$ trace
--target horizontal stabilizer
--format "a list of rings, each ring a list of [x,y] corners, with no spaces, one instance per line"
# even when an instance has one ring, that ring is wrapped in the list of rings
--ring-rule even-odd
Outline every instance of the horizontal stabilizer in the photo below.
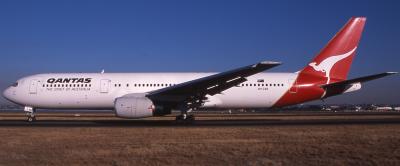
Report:
[[[325,91],[324,96],[323,94],[322,98],[325,98],[333,96],[344,93],[355,91],[360,89],[361,87],[361,83],[368,81],[374,80],[380,78],[394,74],[397,74],[397,72],[387,72],[383,73],[367,76],[357,78],[343,81],[327,84],[321,86]]]
[[[383,73],[367,76],[357,78],[343,81],[333,83],[320,86],[325,89],[327,88],[340,87],[355,83],[360,83],[377,79],[387,76],[399,73],[397,72],[387,72]]]

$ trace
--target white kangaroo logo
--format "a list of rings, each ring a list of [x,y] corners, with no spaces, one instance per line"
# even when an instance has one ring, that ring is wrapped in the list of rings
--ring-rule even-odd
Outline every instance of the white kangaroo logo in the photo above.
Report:
[[[315,62],[310,63],[309,66],[313,67],[314,70],[319,71],[325,73],[325,77],[327,77],[327,83],[325,84],[329,84],[330,80],[330,72],[333,66],[339,61],[351,55],[357,48],[356,46],[355,48],[348,52],[344,54],[332,56],[329,57],[324,60],[317,65],[317,63]]]

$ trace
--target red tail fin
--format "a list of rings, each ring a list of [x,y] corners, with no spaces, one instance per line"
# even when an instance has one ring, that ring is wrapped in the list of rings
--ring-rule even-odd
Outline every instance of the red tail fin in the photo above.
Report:
[[[350,19],[347,23],[329,42],[321,51],[301,72],[303,74],[310,74],[315,76],[319,76],[326,79],[326,83],[337,82],[335,81],[346,80],[356,50],[366,21],[366,17],[356,17]]]
[[[297,78],[290,89],[273,105],[278,107],[282,106],[291,105],[322,98],[326,95],[326,91],[321,86],[321,84],[326,84],[346,80],[353,58],[357,49],[361,34],[365,24],[366,18],[362,17],[358,17],[354,18],[351,18],[347,23],[329,42],[313,60],[299,73]]]

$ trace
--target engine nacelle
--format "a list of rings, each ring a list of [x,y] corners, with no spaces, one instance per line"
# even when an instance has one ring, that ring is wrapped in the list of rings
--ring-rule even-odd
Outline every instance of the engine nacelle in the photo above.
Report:
[[[163,107],[159,106],[155,106],[153,102],[148,98],[141,94],[136,94],[138,95],[131,95],[118,98],[115,100],[115,104],[114,106],[115,112],[118,117],[127,118],[140,118],[170,114],[172,110],[168,109],[164,109]]]

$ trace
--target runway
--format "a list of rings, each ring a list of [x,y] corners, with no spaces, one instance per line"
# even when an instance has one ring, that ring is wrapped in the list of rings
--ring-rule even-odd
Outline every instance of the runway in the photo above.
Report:
[[[210,114],[204,113],[196,114],[196,120],[194,122],[186,124],[178,123],[173,120],[173,116],[172,116],[138,119],[123,119],[115,117],[113,113],[101,113],[97,114],[93,113],[80,114],[77,117],[75,114],[55,113],[46,113],[38,114],[38,120],[34,122],[26,122],[24,114],[18,113],[19,114],[12,113],[0,114],[0,126],[5,127],[9,126],[20,127],[120,127],[158,127],[178,126],[187,127],[204,127],[243,126],[263,126],[286,125],[352,125],[361,124],[365,125],[384,124],[400,124],[400,113],[394,112],[357,113],[322,113],[318,112],[314,113],[310,112],[304,113],[300,113],[296,112],[292,113],[288,113],[259,113],[237,114]]]
[[[55,113],[38,113],[38,121],[31,123],[26,122],[24,113],[0,113],[0,165],[41,165],[45,163],[49,165],[400,165],[400,114],[391,112],[383,113],[337,113],[290,112],[284,113],[217,114],[213,113],[198,113],[195,122],[191,124],[179,124],[174,121],[174,115],[163,117],[157,117],[134,120],[116,118],[112,113],[93,113],[77,114]]]

